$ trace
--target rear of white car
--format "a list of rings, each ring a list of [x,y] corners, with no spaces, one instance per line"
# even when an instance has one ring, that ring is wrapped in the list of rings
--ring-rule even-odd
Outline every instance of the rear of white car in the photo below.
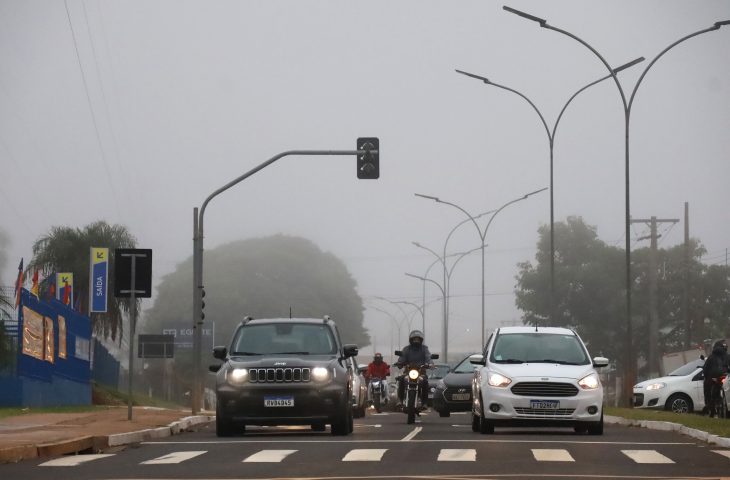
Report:
[[[503,327],[494,332],[489,338],[484,354],[472,357],[472,363],[482,365],[476,372],[472,383],[473,395],[473,430],[491,434],[496,426],[549,426],[574,427],[575,431],[600,435],[603,431],[603,390],[595,367],[607,366],[607,359],[599,357],[591,360],[583,342],[573,330],[563,328]]]

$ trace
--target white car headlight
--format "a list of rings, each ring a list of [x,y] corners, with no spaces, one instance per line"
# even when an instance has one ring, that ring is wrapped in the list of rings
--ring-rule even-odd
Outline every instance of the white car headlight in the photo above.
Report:
[[[488,377],[488,385],[496,387],[505,387],[509,385],[512,381],[511,379],[500,374],[496,373],[491,373]]]
[[[581,388],[589,390],[597,389],[600,385],[600,382],[596,373],[591,373],[591,374],[579,380],[578,384]]]
[[[235,368],[228,373],[227,378],[228,382],[234,385],[239,386],[246,382],[248,378],[248,370],[244,368]]]
[[[645,387],[647,391],[658,390],[666,387],[666,384],[661,382],[657,382],[659,383],[655,383],[648,385]]]
[[[408,372],[408,375],[411,380],[416,380],[419,376],[420,374],[418,370],[414,369],[413,369]]]
[[[321,367],[314,367],[316,368],[312,369],[311,374],[312,378],[316,381],[320,381],[320,382],[328,380],[329,376],[329,372],[327,368]]]

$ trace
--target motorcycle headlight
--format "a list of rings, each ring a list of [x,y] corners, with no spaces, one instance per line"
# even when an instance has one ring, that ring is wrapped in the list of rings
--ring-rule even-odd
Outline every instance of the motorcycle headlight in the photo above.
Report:
[[[597,389],[600,384],[597,374],[591,372],[591,374],[579,380],[578,384],[581,388],[589,390]]]
[[[416,380],[420,375],[419,371],[415,369],[413,369],[408,372],[408,375],[411,380]]]
[[[666,384],[661,382],[657,382],[659,383],[654,383],[646,386],[646,389],[647,391],[658,390],[666,387]]]
[[[239,386],[245,383],[248,378],[248,370],[244,368],[235,368],[227,374],[227,381],[233,385]]]
[[[329,376],[329,370],[323,367],[314,367],[316,368],[312,369],[311,374],[312,378],[316,381],[322,382],[328,380]]]
[[[488,385],[496,387],[506,387],[511,383],[511,379],[500,374],[496,373],[491,373],[488,378]]]

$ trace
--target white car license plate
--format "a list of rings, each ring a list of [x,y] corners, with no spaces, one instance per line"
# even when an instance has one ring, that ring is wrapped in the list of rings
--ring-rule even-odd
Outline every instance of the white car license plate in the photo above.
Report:
[[[452,394],[452,400],[455,401],[462,401],[469,400],[470,398],[470,393],[455,393],[457,394]]]
[[[530,400],[530,409],[547,410],[554,410],[559,408],[559,401],[551,400]]]
[[[294,397],[264,397],[264,407],[294,407]]]

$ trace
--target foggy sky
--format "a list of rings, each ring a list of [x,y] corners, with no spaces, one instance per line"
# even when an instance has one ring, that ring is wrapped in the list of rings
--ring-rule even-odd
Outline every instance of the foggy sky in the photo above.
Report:
[[[604,66],[579,43],[502,10],[503,3],[531,13],[590,42],[615,67],[643,55],[648,61],[619,75],[628,93],[651,58],[680,37],[730,17],[729,1],[544,1],[476,2],[177,1],[123,2],[67,0],[69,18],[63,1],[0,0],[0,163],[2,170],[0,225],[12,239],[1,283],[12,284],[19,257],[30,259],[32,242],[54,225],[82,226],[99,219],[127,225],[143,248],[153,248],[156,282],[192,253],[192,211],[212,191],[279,152],[292,149],[353,149],[358,136],[379,136],[381,148],[381,180],[356,180],[354,157],[287,157],[212,201],[206,213],[206,249],[234,240],[281,233],[306,237],[346,261],[367,304],[402,314],[374,296],[421,303],[421,284],[403,273],[423,274],[434,258],[410,244],[413,240],[440,252],[449,229],[465,218],[459,210],[413,196],[416,192],[440,197],[477,214],[549,184],[548,139],[536,113],[521,98],[453,72],[458,67],[521,91],[539,106],[551,127],[564,102],[580,87],[607,74]],[[730,166],[730,26],[690,40],[669,52],[650,70],[636,96],[631,119],[631,212],[634,217],[682,218],[684,201],[690,203],[690,232],[707,246],[707,263],[723,263],[730,240],[729,190]],[[582,93],[566,112],[555,139],[555,220],[580,214],[608,244],[624,247],[624,127],[621,100],[615,85],[608,80]],[[486,280],[488,326],[520,320],[513,294],[518,261],[534,260],[538,226],[549,223],[549,193],[545,192],[506,208],[493,222],[487,235]],[[452,278],[451,327],[452,350],[478,348],[480,313],[480,264],[478,254],[461,261]],[[364,317],[379,350],[390,349],[389,318],[370,307]],[[448,251],[464,251],[480,245],[474,226],[465,225],[453,235]],[[440,302],[427,308],[427,341],[435,352],[440,344]],[[683,224],[661,230],[660,248],[683,242]],[[648,231],[638,224],[632,233],[632,249],[649,245],[636,239]],[[435,287],[427,287],[427,301],[440,297]],[[442,274],[434,267],[431,277],[440,282]]]

